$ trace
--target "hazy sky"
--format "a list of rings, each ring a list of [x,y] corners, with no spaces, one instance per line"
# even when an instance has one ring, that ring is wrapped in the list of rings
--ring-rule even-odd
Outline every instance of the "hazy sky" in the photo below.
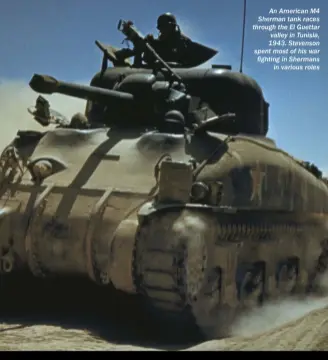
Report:
[[[119,46],[124,37],[115,29],[120,18],[133,20],[138,28],[145,34],[153,32],[157,35],[156,24],[157,15],[168,11],[176,14],[181,24],[182,31],[191,38],[218,49],[220,52],[212,62],[220,64],[231,64],[234,69],[239,69],[239,64],[242,22],[243,0],[173,0],[161,1],[141,0],[137,1],[89,0],[3,0],[0,5],[0,79],[2,83],[19,80],[27,82],[34,72],[54,75],[60,79],[71,81],[88,81],[99,68],[101,61],[101,53],[94,44],[95,39]],[[278,145],[297,157],[316,162],[319,166],[328,170],[328,144],[327,140],[328,128],[328,49],[327,34],[328,0],[247,0],[247,24],[245,44],[244,71],[255,78],[263,88],[265,96],[270,103],[270,136],[276,139]],[[258,64],[253,50],[266,47],[269,39],[268,33],[251,30],[252,26],[257,20],[258,16],[268,16],[270,8],[309,8],[320,8],[320,14],[312,17],[320,17],[321,71],[274,71],[271,64]]]

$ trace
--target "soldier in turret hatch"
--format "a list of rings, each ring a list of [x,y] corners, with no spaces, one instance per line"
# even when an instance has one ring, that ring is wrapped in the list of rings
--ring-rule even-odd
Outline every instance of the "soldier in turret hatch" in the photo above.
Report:
[[[189,38],[182,34],[180,28],[177,23],[175,16],[170,13],[166,13],[159,16],[157,22],[157,28],[160,32],[159,38],[155,38],[152,34],[147,35],[145,39],[154,49],[161,58],[166,62],[177,63],[183,66],[190,64],[190,59],[188,59],[187,51],[191,54],[193,52],[190,46],[192,42]],[[121,60],[132,56],[136,56],[137,54],[135,49],[121,49],[116,52],[116,57]],[[143,55],[143,60],[149,64],[156,60],[150,52],[146,51]]]
[[[190,67],[197,66],[207,61],[215,55],[217,54],[217,50],[212,49],[203,45],[193,41],[182,33],[174,15],[170,13],[166,13],[159,16],[157,20],[157,28],[160,33],[157,39],[152,35],[147,35],[145,39],[165,62],[174,63],[183,67]],[[141,66],[142,60],[146,63],[150,64],[156,61],[153,54],[145,49],[144,53],[140,54],[136,48],[133,49],[125,48],[115,52],[116,57],[120,61],[133,56],[135,57],[134,65]]]
[[[172,13],[166,13],[159,16],[157,20],[157,28],[160,33],[159,37],[156,39],[151,35],[147,35],[146,39],[149,43],[163,60],[167,62],[180,63],[178,64],[184,65],[187,60],[187,47],[191,44],[191,40],[182,33],[178,24],[176,18]],[[147,54],[145,54],[146,58],[145,59],[147,62]]]

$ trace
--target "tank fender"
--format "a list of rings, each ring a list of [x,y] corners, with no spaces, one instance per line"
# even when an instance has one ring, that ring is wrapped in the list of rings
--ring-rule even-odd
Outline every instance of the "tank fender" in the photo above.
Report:
[[[138,226],[138,220],[131,218],[122,221],[117,228],[109,245],[109,275],[112,283],[117,289],[132,294],[137,292],[134,284],[133,269],[133,262],[135,249],[136,237]]]
[[[196,204],[190,203],[159,203],[147,202],[139,209],[138,214],[138,220],[140,225],[142,225],[143,221],[154,214],[166,210],[170,210],[174,211],[177,210],[190,209],[194,209],[208,211],[212,212],[231,213],[236,213],[237,209],[233,207],[225,206],[216,206],[204,204],[194,203]]]

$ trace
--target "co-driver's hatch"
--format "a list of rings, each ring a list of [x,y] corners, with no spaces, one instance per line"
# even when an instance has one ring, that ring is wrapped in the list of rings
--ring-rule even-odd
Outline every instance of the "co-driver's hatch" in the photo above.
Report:
[[[96,40],[95,43],[99,49],[103,52],[103,61],[102,70],[104,71],[107,67],[107,61],[109,60],[115,66],[113,67],[118,66],[131,67],[131,64],[128,58],[122,59],[118,59],[116,55],[117,52],[121,50],[121,49],[110,45],[104,44]]]
[[[65,116],[55,110],[51,109],[49,102],[45,98],[40,95],[37,99],[35,105],[28,107],[28,111],[39,124],[43,126],[47,126],[51,124],[55,125],[68,126],[70,122]]]

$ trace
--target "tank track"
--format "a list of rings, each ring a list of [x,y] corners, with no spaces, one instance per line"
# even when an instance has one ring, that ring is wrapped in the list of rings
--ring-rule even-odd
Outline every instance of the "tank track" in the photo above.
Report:
[[[154,214],[140,228],[137,238],[134,262],[135,281],[138,292],[144,295],[151,311],[167,326],[166,331],[181,335],[182,331],[187,336],[210,339],[229,335],[229,327],[239,312],[259,305],[266,299],[298,292],[303,293],[307,291],[309,282],[314,280],[314,271],[319,271],[315,264],[319,264],[321,273],[323,263],[327,264],[328,253],[322,241],[317,241],[317,249],[310,256],[307,249],[306,232],[300,223],[279,217],[270,222],[266,216],[252,221],[247,217],[243,219],[232,214],[223,217],[222,223],[218,223],[216,218],[200,212],[196,213],[185,210],[179,213]],[[273,249],[278,249],[280,243],[283,250],[275,254]],[[312,247],[316,248],[315,244],[311,243]],[[289,250],[286,255],[286,245]]]

